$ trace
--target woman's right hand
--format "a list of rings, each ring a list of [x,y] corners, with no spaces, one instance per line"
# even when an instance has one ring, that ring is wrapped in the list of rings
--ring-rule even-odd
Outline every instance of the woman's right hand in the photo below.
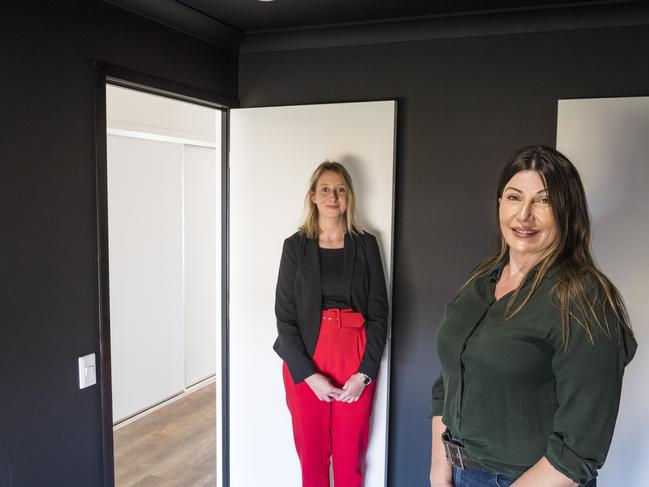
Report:
[[[315,373],[305,379],[305,381],[309,386],[320,401],[330,402],[337,399],[344,391],[333,386],[327,377],[319,373]]]
[[[453,487],[452,472],[452,468],[447,461],[443,442],[441,437],[446,428],[442,421],[441,416],[434,416],[432,419],[432,437],[431,460],[431,466],[429,479],[431,487]]]

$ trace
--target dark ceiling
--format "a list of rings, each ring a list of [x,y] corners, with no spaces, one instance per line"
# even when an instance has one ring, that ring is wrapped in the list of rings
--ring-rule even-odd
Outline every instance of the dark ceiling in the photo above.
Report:
[[[547,1],[531,0],[277,0],[271,1],[249,0],[174,0],[177,2],[209,16],[245,33],[281,29],[288,29],[331,24],[373,22],[397,18],[456,15],[512,10],[544,9],[561,7],[627,3],[623,0],[600,0],[590,1],[556,0]]]
[[[649,25],[649,0],[357,0],[103,0],[109,3],[170,27],[231,52],[242,52],[325,47],[412,41],[456,37],[467,37],[638,25]]]

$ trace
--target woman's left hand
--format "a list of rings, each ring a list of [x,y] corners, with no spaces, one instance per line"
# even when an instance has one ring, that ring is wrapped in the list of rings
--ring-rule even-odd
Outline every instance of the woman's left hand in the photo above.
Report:
[[[344,391],[336,400],[349,403],[356,402],[360,397],[365,387],[361,374],[357,373],[351,376],[342,387],[343,391]]]

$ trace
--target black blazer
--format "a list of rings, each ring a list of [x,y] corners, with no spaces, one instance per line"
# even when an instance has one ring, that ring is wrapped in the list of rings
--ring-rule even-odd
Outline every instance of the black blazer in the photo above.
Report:
[[[278,336],[273,348],[286,363],[294,382],[298,383],[318,371],[312,360],[319,334],[322,300],[319,245],[318,239],[310,239],[296,232],[284,242],[277,285],[275,311],[277,319]],[[354,311],[363,313],[367,336],[366,348],[358,371],[364,373],[373,378],[377,376],[386,339],[388,306],[384,274],[376,238],[368,233],[353,236],[347,233],[344,239],[344,282],[348,292],[348,300]]]

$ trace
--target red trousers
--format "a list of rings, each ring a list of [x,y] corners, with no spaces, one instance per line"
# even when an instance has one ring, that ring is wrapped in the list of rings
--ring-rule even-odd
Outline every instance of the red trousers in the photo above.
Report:
[[[333,462],[334,487],[361,487],[363,483],[364,459],[368,443],[369,423],[375,386],[375,381],[366,386],[359,400],[352,403],[320,401],[305,381],[294,384],[285,363],[283,373],[287,402],[291,414],[295,445],[302,467],[302,487],[329,487],[329,472],[330,456]],[[323,311],[319,335],[313,360],[320,373],[328,376],[333,385],[340,388],[357,371],[365,349],[366,338],[363,315],[349,310],[332,309]]]

